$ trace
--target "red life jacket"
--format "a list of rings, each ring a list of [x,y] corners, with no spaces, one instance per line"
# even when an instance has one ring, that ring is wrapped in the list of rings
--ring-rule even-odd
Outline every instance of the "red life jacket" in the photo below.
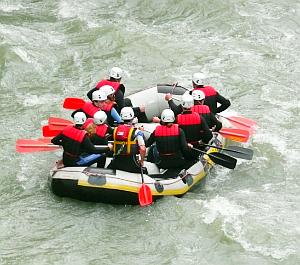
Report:
[[[192,107],[192,111],[197,113],[200,114],[209,114],[210,112],[210,108],[206,105],[195,105]]]
[[[218,91],[214,90],[216,89],[210,86],[205,86],[201,87],[197,87],[192,90],[198,90],[203,91],[206,97],[212,96],[216,96],[217,92]]]
[[[105,105],[104,103],[102,107],[101,105],[101,110],[105,111],[106,112],[110,113],[111,109],[114,107],[114,103],[110,102],[105,102]]]
[[[65,127],[64,130],[62,132],[63,135],[77,142],[82,143],[86,134],[86,132],[85,130],[81,130],[76,128],[72,125]]]
[[[179,127],[177,124],[173,124],[169,127],[165,125],[158,125],[154,131],[154,135],[157,148],[158,151],[160,156],[170,156],[175,155],[175,154],[180,152],[181,148],[179,139],[180,135],[180,132]]]
[[[189,111],[187,111],[180,114],[177,117],[177,122],[179,126],[185,133],[186,139],[188,143],[194,143],[199,141],[200,139],[200,130],[201,118],[199,114],[195,112]]]
[[[96,86],[97,89],[98,87],[98,89],[105,85],[108,85],[113,87],[115,91],[115,93],[117,92],[120,86],[120,83],[118,82],[116,82],[104,79],[104,80],[99,81]]]
[[[84,113],[89,117],[93,117],[96,112],[100,110],[100,108],[95,106],[92,102],[85,102],[84,106],[81,108]]]
[[[97,135],[102,138],[105,138],[108,128],[109,127],[105,124],[99,124],[101,125],[97,125],[96,132]]]
[[[126,124],[122,124],[120,125],[114,129],[113,135],[114,141],[114,155],[127,155],[136,154],[137,152],[137,141],[135,138],[135,131],[136,129]]]
[[[88,118],[84,124],[83,127],[85,130],[88,126],[89,125],[93,123],[93,118]]]

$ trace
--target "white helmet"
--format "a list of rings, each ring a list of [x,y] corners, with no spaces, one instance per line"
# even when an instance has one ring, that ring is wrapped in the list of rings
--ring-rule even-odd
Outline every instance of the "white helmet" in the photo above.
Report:
[[[120,115],[122,120],[125,121],[132,120],[134,117],[134,112],[132,108],[133,107],[123,107],[121,110]]]
[[[109,73],[109,76],[115,79],[121,79],[122,77],[123,72],[121,68],[117,67],[112,67]]]
[[[107,96],[105,92],[100,90],[97,90],[93,92],[92,95],[92,101],[96,100],[99,101],[103,101],[107,99]]]
[[[99,90],[105,92],[106,96],[108,96],[115,93],[115,91],[113,87],[109,85],[105,85],[101,87],[100,86]]]
[[[184,94],[182,97],[182,103],[181,103],[183,108],[188,109],[193,107],[194,105],[194,99],[192,95],[188,94]]]
[[[205,95],[203,91],[199,90],[194,90],[192,93],[193,99],[196,100],[200,101],[205,99]]]
[[[162,111],[161,116],[161,120],[164,122],[168,123],[173,122],[175,121],[175,117],[174,112],[170,109],[166,109]]]
[[[202,73],[194,73],[192,77],[192,81],[197,85],[203,85],[204,81],[204,79],[207,77]]]
[[[107,116],[105,112],[103,111],[98,111],[94,114],[93,118],[94,124],[99,125],[105,123],[105,122],[107,118]]]
[[[83,112],[77,112],[76,114],[75,112],[73,119],[75,124],[78,125],[83,125],[85,123],[87,118],[86,119],[86,114]]]

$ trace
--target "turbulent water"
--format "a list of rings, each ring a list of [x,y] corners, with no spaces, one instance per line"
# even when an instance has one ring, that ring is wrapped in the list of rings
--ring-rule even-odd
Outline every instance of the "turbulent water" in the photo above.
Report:
[[[299,89],[300,85],[300,2],[296,0],[233,1],[161,0],[146,1],[138,0],[88,0],[84,1],[62,0],[0,0],[0,101],[1,115],[0,128],[1,160],[0,189],[0,264],[201,264],[220,265],[243,264],[300,264],[300,179],[299,175],[300,149]],[[246,147],[253,149],[255,154],[252,161],[239,160],[236,170],[223,169],[220,165],[210,172],[205,187],[196,189],[180,199],[173,197],[165,198],[147,208],[88,203],[57,197],[52,194],[47,181],[50,169],[59,156],[59,152],[19,154],[15,151],[16,139],[41,137],[41,126],[50,115],[69,118],[70,112],[62,108],[63,99],[70,96],[81,97],[103,77],[111,66],[118,66],[125,70],[124,81],[128,94],[159,83],[174,83],[190,86],[192,73],[201,70],[208,75],[207,83],[214,86],[233,103],[229,110],[256,120],[260,127]]]

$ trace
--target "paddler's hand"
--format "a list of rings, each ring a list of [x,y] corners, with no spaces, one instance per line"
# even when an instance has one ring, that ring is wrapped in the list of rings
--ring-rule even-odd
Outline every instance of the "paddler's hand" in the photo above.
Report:
[[[159,118],[156,116],[155,116],[152,118],[152,122],[156,123],[160,123],[160,118]]]
[[[165,96],[165,100],[168,101],[172,99],[172,95],[169,93],[168,92]]]
[[[108,147],[110,151],[113,151],[113,144],[109,143],[108,142]]]
[[[193,145],[189,143],[187,144],[190,149],[194,148],[193,147]]]

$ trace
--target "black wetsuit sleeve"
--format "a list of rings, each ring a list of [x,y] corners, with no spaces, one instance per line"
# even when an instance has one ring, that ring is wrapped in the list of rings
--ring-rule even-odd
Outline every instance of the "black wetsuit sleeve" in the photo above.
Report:
[[[95,147],[87,136],[86,135],[82,143],[82,148],[85,152],[90,153],[99,154],[109,151],[109,147]]]
[[[107,133],[111,135],[112,133],[113,135],[114,128],[108,125]]]
[[[212,139],[213,135],[209,128],[205,119],[200,115],[201,121],[200,128],[202,132],[202,142],[206,143],[206,144]]]
[[[125,106],[124,99],[124,94],[119,88],[118,90],[115,94],[115,100],[117,104],[117,110],[120,114],[120,110]]]
[[[184,154],[189,152],[190,150],[187,143],[184,131],[180,128],[179,131],[180,131],[179,133],[179,137],[181,149]]]
[[[62,139],[63,135],[62,134],[58,134],[58,135],[51,139],[51,143],[55,145],[62,145]]]
[[[151,133],[151,134],[147,141],[146,142],[146,147],[150,147],[155,141],[154,133]]]
[[[179,115],[183,110],[181,105],[176,105],[172,99],[168,101],[168,104],[170,108],[174,113],[175,116]]]
[[[92,93],[97,90],[99,89],[95,87],[96,88],[91,89],[87,94],[87,96],[92,102]]]
[[[216,117],[213,113],[210,113],[210,117],[211,123],[212,126],[216,126],[214,131],[218,131],[222,128],[222,124]]]
[[[216,98],[217,102],[221,104],[218,108],[217,106],[216,113],[219,113],[227,109],[231,104],[231,102],[229,100],[222,96],[218,93],[217,94]]]

